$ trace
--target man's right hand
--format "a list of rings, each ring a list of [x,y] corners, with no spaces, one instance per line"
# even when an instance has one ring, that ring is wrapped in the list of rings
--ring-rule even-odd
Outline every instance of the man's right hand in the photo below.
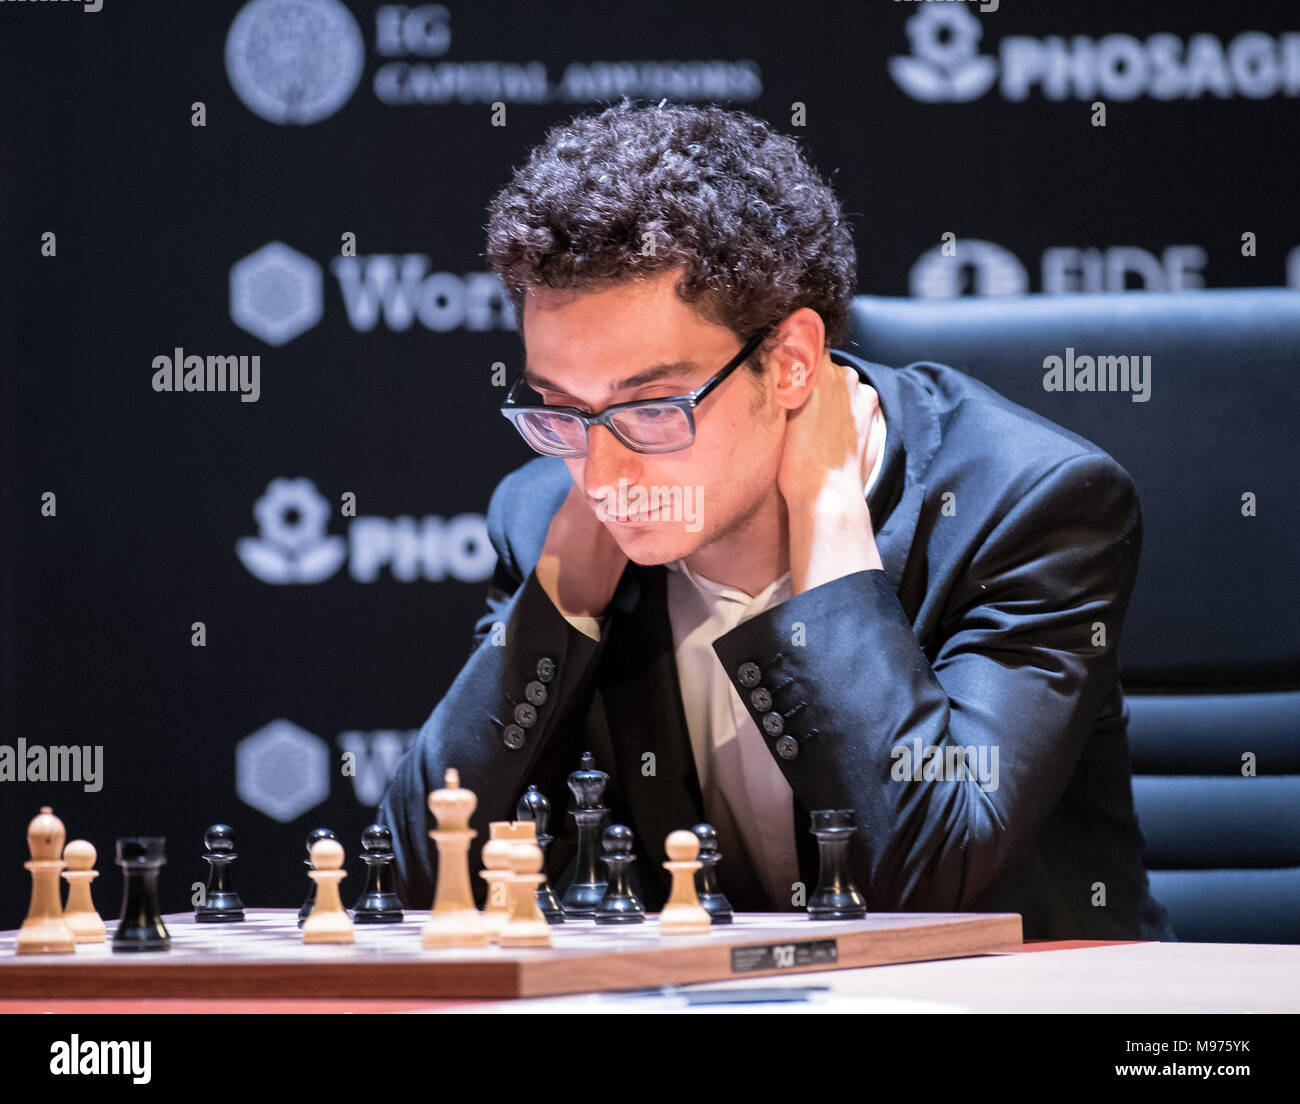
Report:
[[[562,615],[573,617],[602,617],[629,561],[575,482],[553,518],[536,569],[537,579]]]

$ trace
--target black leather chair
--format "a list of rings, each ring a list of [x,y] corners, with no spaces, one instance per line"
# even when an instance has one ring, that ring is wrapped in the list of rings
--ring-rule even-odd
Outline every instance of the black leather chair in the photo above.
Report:
[[[1174,930],[1185,941],[1300,942],[1300,448],[1300,290],[1244,289],[928,301],[860,296],[855,302],[849,351],[885,366],[932,360],[961,369],[1012,400],[1101,446],[1125,467],[1137,484],[1145,523],[1141,565],[1121,648],[1136,802],[1154,896],[1168,908]],[[1082,356],[1151,356],[1150,389],[1146,401],[1134,401],[1136,391],[1047,391],[1045,357],[1067,358]],[[1242,512],[1247,495],[1253,496],[1254,517]]]

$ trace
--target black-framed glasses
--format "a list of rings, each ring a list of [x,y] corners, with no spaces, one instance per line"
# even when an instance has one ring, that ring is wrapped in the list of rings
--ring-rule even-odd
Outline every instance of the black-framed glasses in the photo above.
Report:
[[[698,389],[684,395],[613,404],[598,414],[588,414],[574,407],[529,405],[516,402],[514,394],[524,380],[522,372],[511,387],[500,410],[532,448],[541,454],[571,458],[586,456],[589,431],[594,426],[605,425],[624,446],[636,452],[655,454],[682,450],[693,443],[695,431],[693,412],[696,406],[752,354],[772,328],[768,325],[753,335],[733,358],[715,375]]]

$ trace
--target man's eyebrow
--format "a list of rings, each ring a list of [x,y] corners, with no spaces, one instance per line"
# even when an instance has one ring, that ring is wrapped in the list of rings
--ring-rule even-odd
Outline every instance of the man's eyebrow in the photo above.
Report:
[[[643,386],[660,380],[695,373],[699,367],[697,362],[690,360],[682,360],[675,362],[658,364],[630,376],[610,386],[607,393],[612,396],[621,391]],[[525,368],[523,373],[525,383],[534,390],[543,389],[571,397],[575,397],[555,383]]]

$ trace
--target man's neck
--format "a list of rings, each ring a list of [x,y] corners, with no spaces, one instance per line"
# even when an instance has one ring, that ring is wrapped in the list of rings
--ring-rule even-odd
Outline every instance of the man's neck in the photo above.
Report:
[[[787,506],[774,485],[749,516],[739,520],[731,530],[685,559],[686,565],[697,575],[739,590],[751,597],[758,595],[774,581],[789,571],[788,522]]]

